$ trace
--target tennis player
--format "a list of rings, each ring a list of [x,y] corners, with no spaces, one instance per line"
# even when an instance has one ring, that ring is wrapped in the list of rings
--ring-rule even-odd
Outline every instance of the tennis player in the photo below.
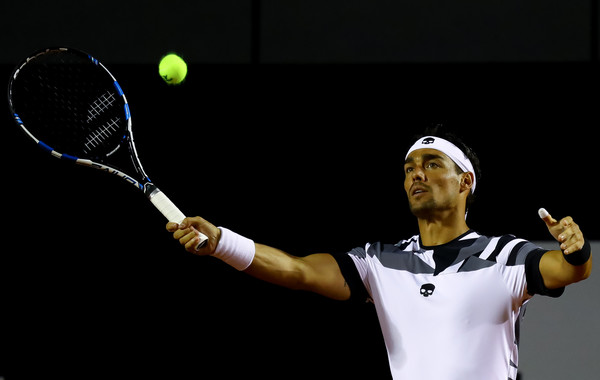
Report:
[[[338,300],[371,300],[375,305],[387,350],[391,372],[395,379],[458,380],[516,380],[518,360],[518,327],[524,306],[535,294],[557,297],[563,293],[565,286],[587,278],[592,270],[591,248],[571,216],[556,220],[541,208],[540,214],[550,233],[559,243],[559,250],[545,250],[525,240],[509,235],[490,237],[481,235],[469,228],[466,221],[468,206],[477,187],[479,164],[476,154],[454,136],[437,134],[419,138],[406,153],[404,167],[405,176],[404,187],[411,211],[417,219],[420,234],[394,244],[375,243],[356,248],[344,254],[315,254],[304,257],[297,257],[275,248],[260,244],[222,227],[218,228],[200,217],[186,218],[181,224],[167,223],[167,229],[189,251],[195,254],[215,256],[239,270],[266,281],[289,288],[307,290]],[[196,230],[209,236],[209,243],[199,250],[195,250],[198,240]]]

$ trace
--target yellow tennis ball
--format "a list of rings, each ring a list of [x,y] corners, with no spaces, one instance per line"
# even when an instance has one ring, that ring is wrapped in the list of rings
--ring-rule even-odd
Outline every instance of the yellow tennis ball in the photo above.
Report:
[[[180,84],[185,78],[187,74],[187,65],[183,59],[177,55],[173,53],[167,55],[162,58],[159,64],[159,73],[166,83],[172,85]]]

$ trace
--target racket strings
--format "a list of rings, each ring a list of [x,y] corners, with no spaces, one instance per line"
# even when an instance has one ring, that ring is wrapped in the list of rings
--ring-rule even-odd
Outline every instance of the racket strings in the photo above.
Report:
[[[90,104],[90,108],[88,110],[88,116],[87,121],[88,123],[93,120],[97,117],[101,115],[103,112],[111,107],[115,100],[113,93],[107,91],[107,92],[102,94],[100,97]]]
[[[87,153],[91,153],[96,148],[100,146],[112,136],[116,132],[119,130],[119,118],[114,118],[110,120],[105,125],[101,125],[98,129],[93,131],[88,135],[84,144],[84,151]]]

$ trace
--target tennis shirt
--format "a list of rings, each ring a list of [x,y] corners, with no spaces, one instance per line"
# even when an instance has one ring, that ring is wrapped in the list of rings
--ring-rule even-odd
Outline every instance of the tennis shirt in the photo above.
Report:
[[[351,299],[363,302],[368,299],[374,303],[386,346],[392,377],[399,380],[516,380],[518,359],[519,322],[526,303],[535,294],[559,297],[565,288],[552,290],[545,288],[539,269],[540,257],[547,251],[527,241],[510,235],[488,238],[471,230],[448,243],[432,247],[423,246],[418,235],[395,244],[370,244],[335,257],[351,290]]]

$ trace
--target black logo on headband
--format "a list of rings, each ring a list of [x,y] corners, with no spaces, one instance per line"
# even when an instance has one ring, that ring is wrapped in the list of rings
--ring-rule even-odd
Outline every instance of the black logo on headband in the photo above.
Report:
[[[424,139],[423,138],[422,144],[430,144],[434,143],[435,139],[433,137],[429,137]]]

